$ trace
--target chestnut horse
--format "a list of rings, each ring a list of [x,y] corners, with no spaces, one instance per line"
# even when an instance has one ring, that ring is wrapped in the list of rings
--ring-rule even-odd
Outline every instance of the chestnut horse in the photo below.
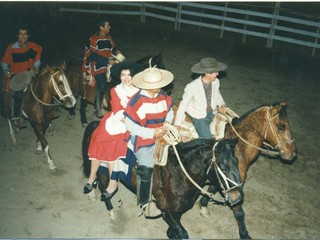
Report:
[[[46,153],[49,169],[54,171],[56,167],[52,160],[49,150],[49,145],[45,137],[46,131],[54,117],[55,108],[58,106],[63,106],[69,108],[73,107],[76,101],[72,93],[62,67],[47,67],[42,69],[38,77],[37,76],[28,87],[23,97],[21,111],[24,117],[29,120],[37,138],[37,151],[43,150]]]
[[[96,97],[95,88],[88,84],[88,82],[83,79],[82,69],[81,68],[82,60],[78,59],[71,59],[67,64],[65,71],[70,84],[71,89],[75,97],[81,96],[80,109],[80,119],[83,126],[86,127],[88,124],[86,113],[86,108],[88,104],[95,105],[95,101]],[[135,61],[144,68],[153,67],[157,67],[162,69],[166,69],[162,61],[162,53],[157,54],[159,55],[153,56],[147,56],[143,58]],[[101,106],[107,111],[110,110],[110,92],[111,88],[119,84],[120,82],[119,76],[115,76],[111,75],[111,81],[107,83],[107,86]],[[75,107],[69,110],[68,118],[72,120],[75,116]],[[171,91],[172,85],[166,87],[168,91]]]
[[[241,178],[241,182],[245,183],[247,176],[247,172],[250,166],[261,152],[268,155],[279,155],[284,160],[292,163],[297,155],[297,151],[295,143],[292,138],[286,111],[287,105],[285,102],[281,102],[270,105],[265,105],[257,107],[246,113],[239,118],[233,119],[232,123],[226,125],[225,138],[235,139],[236,138],[240,138],[235,148],[235,154],[239,161],[239,169]],[[233,212],[238,224],[240,237],[242,239],[246,239],[251,238],[246,228],[245,221],[245,214],[241,204],[236,206],[232,207]],[[205,197],[200,200],[201,206],[200,214],[206,217],[209,216],[207,205],[210,199]],[[214,194],[219,190],[214,185],[208,190]],[[277,151],[262,148],[264,142]]]
[[[182,226],[181,221],[182,215],[192,208],[200,193],[208,194],[212,197],[203,187],[207,181],[218,186],[218,190],[224,197],[227,204],[231,206],[236,205],[242,202],[243,195],[238,166],[238,161],[234,154],[234,147],[238,140],[226,140],[216,141],[212,139],[196,139],[186,143],[180,143],[174,146],[169,147],[168,158],[166,165],[164,166],[155,165],[153,173],[153,187],[152,192],[158,207],[163,212],[162,216],[164,220],[169,226],[167,230],[167,236],[170,238],[178,238],[185,239],[189,237],[187,230]],[[92,134],[98,125],[99,121],[92,121],[86,128],[82,144],[83,164],[83,172],[87,178],[90,174],[90,161],[88,158],[88,148]],[[130,191],[136,194],[137,184],[136,168],[133,168],[131,182],[121,181]],[[104,192],[109,182],[109,176],[99,171],[97,177],[101,193]],[[112,203],[109,198],[105,203],[108,210],[113,211]]]

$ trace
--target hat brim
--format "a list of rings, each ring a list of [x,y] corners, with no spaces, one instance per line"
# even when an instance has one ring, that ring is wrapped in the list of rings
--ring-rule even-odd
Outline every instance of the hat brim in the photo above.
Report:
[[[174,78],[174,75],[170,72],[166,70],[160,69],[159,69],[162,75],[162,80],[155,83],[153,83],[145,82],[143,79],[143,73],[145,72],[141,72],[135,75],[132,80],[133,85],[138,88],[147,90],[156,89],[162,88],[166,86],[172,82]]]
[[[124,61],[114,65],[115,66],[112,66],[110,70],[112,77],[114,77],[120,79],[120,69],[124,69],[122,68],[126,67],[133,70],[134,72],[134,74],[136,74],[144,70],[144,68],[140,65],[134,62],[128,60],[124,60]]]
[[[22,72],[15,75],[10,79],[10,89],[14,91],[20,91],[28,87],[28,85],[32,82],[33,76],[31,72],[29,71],[24,71],[26,72]]]
[[[194,73],[202,74],[209,73],[224,71],[227,69],[227,65],[221,62],[218,62],[217,67],[213,68],[211,68],[205,69],[201,68],[200,63],[198,63],[192,66],[191,71]]]

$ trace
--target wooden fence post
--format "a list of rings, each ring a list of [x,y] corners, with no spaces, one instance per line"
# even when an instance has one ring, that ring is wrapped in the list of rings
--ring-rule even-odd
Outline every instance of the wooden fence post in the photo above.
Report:
[[[224,38],[223,37],[224,29],[223,29],[225,25],[225,18],[227,14],[227,11],[224,11],[223,16],[223,20],[221,25],[222,27],[220,34],[220,39]],[[228,2],[225,3],[225,7],[227,10],[228,6]]]
[[[280,2],[276,2],[276,3],[273,16],[271,27],[269,33],[268,41],[267,42],[267,46],[265,47],[270,48],[271,48],[273,43],[273,39],[272,38],[275,33],[275,27],[277,24],[277,18],[279,14],[280,8]]]

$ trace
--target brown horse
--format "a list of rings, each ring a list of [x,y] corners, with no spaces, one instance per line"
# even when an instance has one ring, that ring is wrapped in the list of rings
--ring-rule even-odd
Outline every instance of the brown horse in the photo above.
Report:
[[[235,139],[236,138],[240,138],[235,148],[235,154],[239,161],[239,169],[241,178],[241,182],[245,183],[247,176],[247,172],[250,166],[261,152],[268,155],[279,155],[284,160],[292,163],[295,159],[297,155],[297,151],[295,143],[291,136],[291,132],[286,112],[287,105],[285,102],[281,102],[270,105],[266,105],[260,106],[246,113],[239,118],[234,119],[231,124],[226,125],[225,138]],[[251,238],[246,228],[245,221],[245,215],[241,203],[240,205],[232,207],[233,212],[238,224],[240,237],[242,239],[246,239]],[[206,207],[210,199],[203,197],[200,202],[201,204],[201,215],[207,217],[209,215]],[[262,148],[264,142],[277,151]],[[212,185],[208,191],[215,193],[217,192],[216,186]]]
[[[83,77],[81,66],[83,60],[77,59],[71,59],[67,64],[65,71],[70,84],[71,89],[75,97],[81,96],[80,109],[80,119],[83,126],[86,127],[88,124],[86,113],[86,108],[88,104],[95,105],[96,97],[95,88],[88,84],[88,82]],[[147,56],[136,61],[143,69],[155,66],[159,68],[164,69],[165,67],[162,61],[162,53],[157,54],[159,55],[153,56]],[[107,86],[101,106],[103,106],[105,111],[110,111],[110,92],[111,88],[119,84],[120,82],[119,76],[111,75],[111,81],[107,83]],[[75,107],[69,110],[68,118],[72,120],[75,116]],[[171,91],[172,85],[166,88]]]
[[[67,80],[63,70],[61,67],[47,67],[42,69],[38,77],[37,76],[29,86],[24,94],[21,111],[24,117],[29,120],[37,138],[37,151],[43,150],[46,154],[50,170],[55,170],[56,167],[52,160],[49,150],[49,146],[45,136],[46,131],[54,117],[55,108],[58,106],[63,106],[69,108],[74,106],[76,101],[71,91]]]
[[[188,233],[181,223],[181,219],[182,215],[192,208],[196,200],[201,192],[209,194],[203,188],[207,181],[218,186],[218,190],[225,197],[225,202],[231,206],[238,204],[242,201],[243,195],[238,166],[238,160],[234,156],[234,147],[238,140],[228,140],[216,141],[212,139],[196,139],[189,142],[176,144],[175,149],[171,146],[168,153],[168,160],[165,166],[155,165],[153,173],[153,195],[156,200],[158,208],[161,209],[163,218],[169,226],[167,230],[167,236],[170,238],[178,238],[185,239],[189,237]],[[88,148],[92,134],[98,125],[99,121],[94,121],[89,123],[85,131],[82,144],[83,162],[83,172],[87,178],[90,174],[90,161],[88,157]],[[109,181],[109,176],[103,173],[107,171],[98,171],[97,176],[101,193],[103,193],[108,185]],[[121,182],[135,194],[137,189],[136,174],[136,168],[133,168],[131,179],[129,182],[123,181]],[[106,206],[109,211],[112,211],[113,207],[110,199],[105,201]]]

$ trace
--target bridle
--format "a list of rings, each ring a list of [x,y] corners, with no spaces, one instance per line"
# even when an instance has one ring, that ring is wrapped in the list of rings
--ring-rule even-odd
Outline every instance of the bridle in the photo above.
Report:
[[[272,146],[269,144],[265,142],[263,143],[266,145],[274,149],[278,149],[281,147],[285,147],[282,145],[287,143],[292,144],[295,140],[295,139],[288,141],[285,142],[281,141],[278,135],[274,129],[272,122],[277,116],[279,113],[274,116],[271,119],[269,111],[270,107],[264,107],[257,111],[267,110],[266,111],[268,123],[268,124],[266,128],[264,136],[264,140],[265,140],[267,136],[268,131],[269,127],[273,135],[277,141],[277,145],[276,146]],[[243,138],[236,130],[232,124],[232,120],[227,119],[229,124],[234,132],[239,138],[241,140],[248,145],[256,149],[261,151],[261,152],[270,156],[276,156],[280,155],[280,152],[278,151],[274,151],[256,146],[257,145],[252,144]]]
[[[277,150],[281,148],[285,149],[284,143],[285,144],[291,144],[296,140],[294,139],[285,141],[281,141],[278,134],[277,135],[274,128],[274,124],[272,124],[272,122],[279,114],[278,112],[275,116],[271,117],[269,111],[269,107],[266,108],[268,123],[269,123],[269,127],[268,129],[268,125],[266,128],[264,136],[264,139],[266,139],[268,131],[268,130],[270,128],[271,131],[277,142],[277,143],[273,148]],[[278,155],[279,153],[281,151],[278,151]]]
[[[53,97],[58,103],[59,104],[54,104],[46,103],[39,99],[35,94],[31,82],[30,86],[32,94],[35,98],[37,101],[46,106],[58,106],[62,105],[62,102],[65,98],[70,97],[73,95],[67,80],[64,74],[62,74],[59,76],[59,80],[62,81],[63,84],[67,94],[63,95],[58,87],[56,82],[54,78],[54,76],[60,72],[61,71],[57,71],[51,75],[50,78],[50,82],[51,82],[53,86],[55,91],[59,97],[59,100],[57,99],[53,96]]]
[[[222,190],[222,192],[225,198],[225,202],[227,202],[228,198],[228,197],[227,193],[233,190],[242,186],[244,184],[242,183],[238,183],[234,181],[226,176],[218,165],[216,161],[215,153],[215,149],[218,143],[217,141],[213,147],[213,157],[210,165],[207,171],[207,175],[208,177],[212,164],[214,165],[214,169],[220,186]],[[234,186],[229,186],[232,184]]]
[[[216,147],[219,142],[216,142],[213,147],[213,156],[210,164],[206,172],[208,179],[209,177],[208,175],[213,164],[221,189],[225,198],[225,202],[227,202],[228,198],[227,193],[232,190],[241,186],[242,186],[243,183],[238,184],[226,176],[223,172],[218,165],[216,161],[215,152]],[[177,144],[177,137],[173,134],[171,133],[176,132],[171,129],[176,127],[173,126],[168,124],[164,125],[167,132],[166,137],[167,135],[166,140],[173,148],[180,166],[182,170],[191,183],[200,190],[201,193],[206,195],[213,201],[217,203],[222,203],[214,199],[214,194],[209,192],[205,189],[201,187],[198,183],[196,183],[188,173],[185,168],[181,160],[178,152],[175,145]],[[230,187],[229,183],[231,183],[235,186],[231,187]],[[227,187],[225,188],[222,182],[223,181]]]

